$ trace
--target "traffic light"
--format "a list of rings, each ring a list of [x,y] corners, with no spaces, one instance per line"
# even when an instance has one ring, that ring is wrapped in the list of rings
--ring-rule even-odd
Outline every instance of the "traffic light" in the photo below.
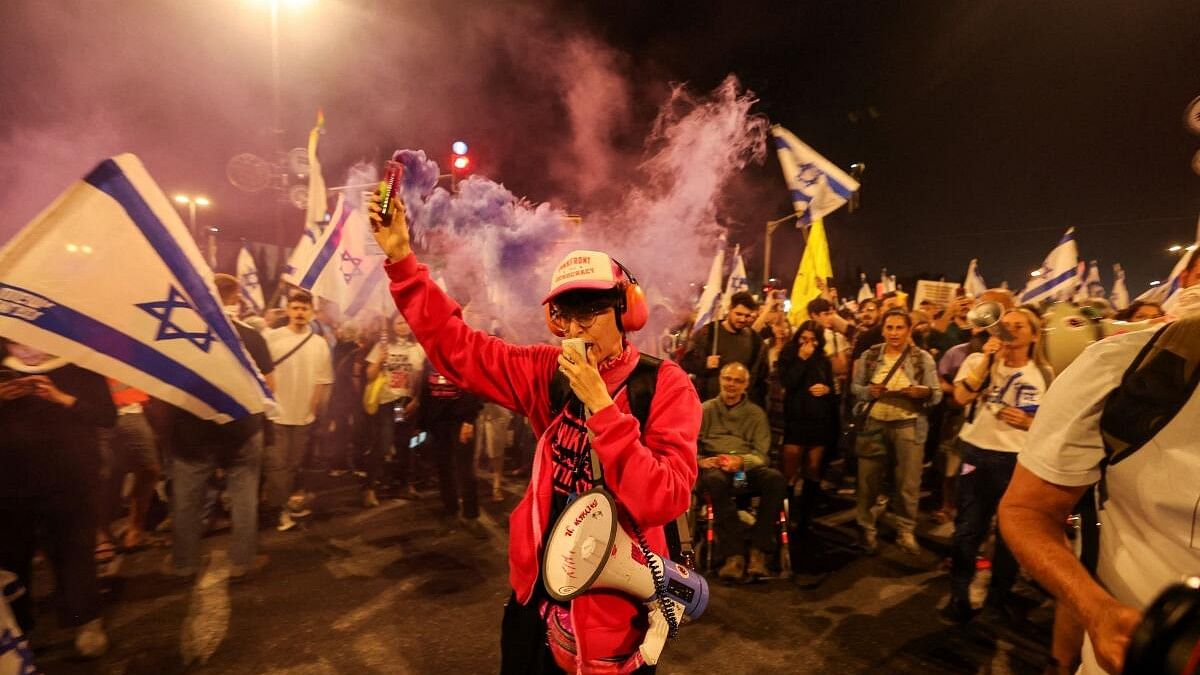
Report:
[[[472,162],[468,153],[469,147],[463,140],[457,140],[452,143],[451,172],[454,181],[456,182],[465,178],[469,175],[472,169]]]

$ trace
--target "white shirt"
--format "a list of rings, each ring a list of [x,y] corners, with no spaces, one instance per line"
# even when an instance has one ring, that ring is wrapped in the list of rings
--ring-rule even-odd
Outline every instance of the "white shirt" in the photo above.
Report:
[[[425,362],[425,352],[415,340],[397,340],[387,344],[386,360],[384,356],[384,347],[382,342],[376,344],[368,355],[366,361],[371,364],[381,364],[386,375],[388,385],[380,397],[379,403],[389,403],[404,397],[414,397],[419,383],[418,379]]]
[[[1037,412],[1047,387],[1044,376],[1032,359],[1019,369],[1005,365],[1001,359],[996,366],[986,389],[980,392],[975,404],[975,415],[973,421],[964,423],[959,435],[960,439],[979,448],[996,451],[1017,453],[1025,448],[1028,432],[1003,422],[997,415],[1004,407],[1016,407],[1027,413],[1033,414]],[[975,353],[968,356],[959,368],[954,380],[956,384],[965,380],[969,374],[980,368],[988,357],[982,353]]]
[[[331,353],[326,342],[318,335],[314,335],[303,346],[274,368],[275,388],[274,393],[278,408],[275,423],[285,425],[304,425],[312,423],[315,419],[312,409],[313,394],[317,386],[332,383],[333,379]],[[265,337],[273,361],[278,361],[311,334],[311,329],[298,334],[286,326],[266,332]]]
[[[1101,527],[1098,576],[1105,588],[1119,601],[1142,610],[1167,586],[1200,569],[1200,524],[1194,516],[1200,502],[1200,389],[1196,390],[1180,412],[1147,444],[1107,470],[1106,484],[1109,498],[1100,513]],[[1044,399],[1028,437],[1028,445],[1017,459],[1024,467],[1047,482],[1065,486],[1086,486],[1100,480],[1099,464],[1106,452],[1098,429],[1104,402],[1140,350],[1157,331],[1147,330],[1107,338],[1089,347],[1057,378]],[[1088,640],[1083,649],[1083,664],[1079,673],[1090,674],[1104,673],[1096,663]]]

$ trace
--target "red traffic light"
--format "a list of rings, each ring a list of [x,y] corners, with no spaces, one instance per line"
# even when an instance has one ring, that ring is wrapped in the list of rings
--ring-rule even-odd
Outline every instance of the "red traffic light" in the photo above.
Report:
[[[454,157],[453,162],[453,166],[456,171],[464,171],[470,167],[470,158],[464,155]]]

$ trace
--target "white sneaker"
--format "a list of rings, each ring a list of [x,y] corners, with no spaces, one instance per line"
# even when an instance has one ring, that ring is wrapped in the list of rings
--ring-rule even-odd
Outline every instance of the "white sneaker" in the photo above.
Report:
[[[297,523],[292,517],[291,513],[287,510],[281,511],[279,522],[276,529],[281,532],[286,532],[296,527]]]
[[[910,555],[918,556],[922,553],[922,549],[917,542],[912,532],[901,532],[897,535],[896,542],[897,546]]]
[[[94,659],[99,657],[107,651],[109,646],[109,641],[103,628],[102,619],[97,618],[79,627],[74,641],[76,652],[82,657],[88,659]]]

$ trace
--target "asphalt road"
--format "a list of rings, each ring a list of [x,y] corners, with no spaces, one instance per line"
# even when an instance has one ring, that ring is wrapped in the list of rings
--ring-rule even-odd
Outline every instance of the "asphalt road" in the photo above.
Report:
[[[157,573],[166,549],[151,549],[126,556],[104,611],[113,648],[94,663],[71,660],[71,633],[55,629],[49,598],[49,574],[42,568],[37,589],[43,622],[33,639],[38,665],[47,673],[155,674],[197,673],[296,675],[343,673],[488,673],[498,671],[500,610],[508,595],[505,554],[507,513],[522,485],[508,484],[504,503],[485,503],[486,541],[438,524],[436,494],[426,493],[416,502],[386,501],[380,508],[361,510],[351,478],[325,479],[316,513],[299,531],[262,533],[261,549],[271,557],[268,567],[256,577],[232,583],[227,579],[226,534],[206,538],[211,553],[208,571],[195,583],[169,579]],[[794,579],[733,586],[712,583],[713,596],[707,614],[668,645],[658,673],[1040,673],[1046,655],[1051,617],[1050,603],[1026,585],[1018,589],[1028,600],[1026,619],[1015,625],[982,616],[966,627],[946,626],[936,614],[949,588],[939,552],[947,530],[923,532],[922,542],[932,549],[916,558],[886,544],[878,557],[860,557],[835,545],[852,534],[843,505],[835,504],[820,537],[805,546]]]

